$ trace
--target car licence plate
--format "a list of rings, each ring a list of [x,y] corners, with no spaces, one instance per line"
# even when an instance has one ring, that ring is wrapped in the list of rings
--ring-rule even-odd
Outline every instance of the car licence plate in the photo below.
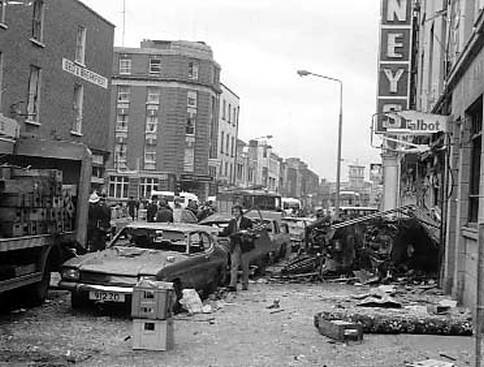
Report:
[[[125,295],[121,293],[112,292],[106,291],[90,291],[89,294],[89,299],[91,300],[95,300],[101,302],[125,302]]]

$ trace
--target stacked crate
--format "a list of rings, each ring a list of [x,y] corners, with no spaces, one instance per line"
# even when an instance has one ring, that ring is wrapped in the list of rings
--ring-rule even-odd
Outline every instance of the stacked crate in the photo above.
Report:
[[[74,230],[76,185],[62,185],[63,179],[62,171],[55,169],[25,169],[1,166],[0,171],[0,237],[14,237],[30,235],[61,233]]]
[[[133,349],[161,351],[165,351],[173,348],[174,340],[174,331],[172,306],[174,301],[174,293],[173,284],[165,282],[145,280],[141,280],[133,289],[131,313],[133,320]]]

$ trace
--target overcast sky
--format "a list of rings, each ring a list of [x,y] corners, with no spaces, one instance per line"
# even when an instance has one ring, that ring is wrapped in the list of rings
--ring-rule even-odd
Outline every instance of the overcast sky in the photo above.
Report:
[[[241,105],[239,137],[245,140],[269,134],[274,136],[271,142],[276,152],[284,157],[297,156],[308,162],[309,166],[322,177],[334,180],[336,167],[337,131],[339,104],[338,83],[312,77],[299,78],[295,70],[304,69],[341,79],[344,83],[343,177],[346,181],[346,164],[358,162],[367,166],[371,162],[379,162],[378,151],[370,147],[369,127],[372,115],[375,111],[379,7],[380,1],[374,0],[183,0],[171,1],[149,0],[126,0],[126,14],[124,46],[137,48],[142,39],[152,39],[204,41],[212,47],[215,59],[222,67],[221,81],[241,97]],[[116,25],[115,46],[123,46],[123,0],[81,0]]]

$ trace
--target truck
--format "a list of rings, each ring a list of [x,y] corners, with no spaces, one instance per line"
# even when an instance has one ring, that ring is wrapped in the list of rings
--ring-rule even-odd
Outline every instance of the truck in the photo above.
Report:
[[[88,201],[92,168],[92,154],[84,144],[74,142],[45,140],[33,137],[11,138],[7,139],[0,133],[0,300],[5,300],[7,292],[18,291],[29,305],[40,305],[45,299],[48,291],[51,271],[57,270],[61,263],[74,253],[73,248],[86,248],[87,236]]]

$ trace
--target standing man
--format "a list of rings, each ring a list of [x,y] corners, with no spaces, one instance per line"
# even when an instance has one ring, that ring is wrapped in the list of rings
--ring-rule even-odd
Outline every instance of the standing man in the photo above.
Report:
[[[160,201],[158,212],[157,210],[155,221],[158,222],[169,222],[173,223],[173,213],[167,202],[163,200]]]
[[[106,205],[104,197],[99,197],[95,191],[89,198],[89,207],[88,230],[88,251],[96,251],[103,250],[106,245],[106,234],[110,231],[111,227],[110,221],[111,219],[110,210]]]
[[[250,244],[253,248],[253,243],[248,243],[249,239],[240,232],[252,228],[252,221],[244,216],[242,206],[238,205],[232,206],[232,215],[234,216],[230,221],[228,225],[220,234],[222,236],[230,236],[230,242],[231,266],[229,291],[237,291],[237,278],[239,266],[242,268],[242,290],[248,290],[249,270],[249,258]]]
[[[128,208],[128,211],[129,215],[134,221],[137,216],[137,213],[139,208],[139,204],[137,200],[135,200],[133,196],[130,196],[127,204]]]
[[[155,220],[156,214],[158,210],[158,197],[155,195],[153,195],[151,201],[147,206],[147,221],[150,222],[154,222]]]

